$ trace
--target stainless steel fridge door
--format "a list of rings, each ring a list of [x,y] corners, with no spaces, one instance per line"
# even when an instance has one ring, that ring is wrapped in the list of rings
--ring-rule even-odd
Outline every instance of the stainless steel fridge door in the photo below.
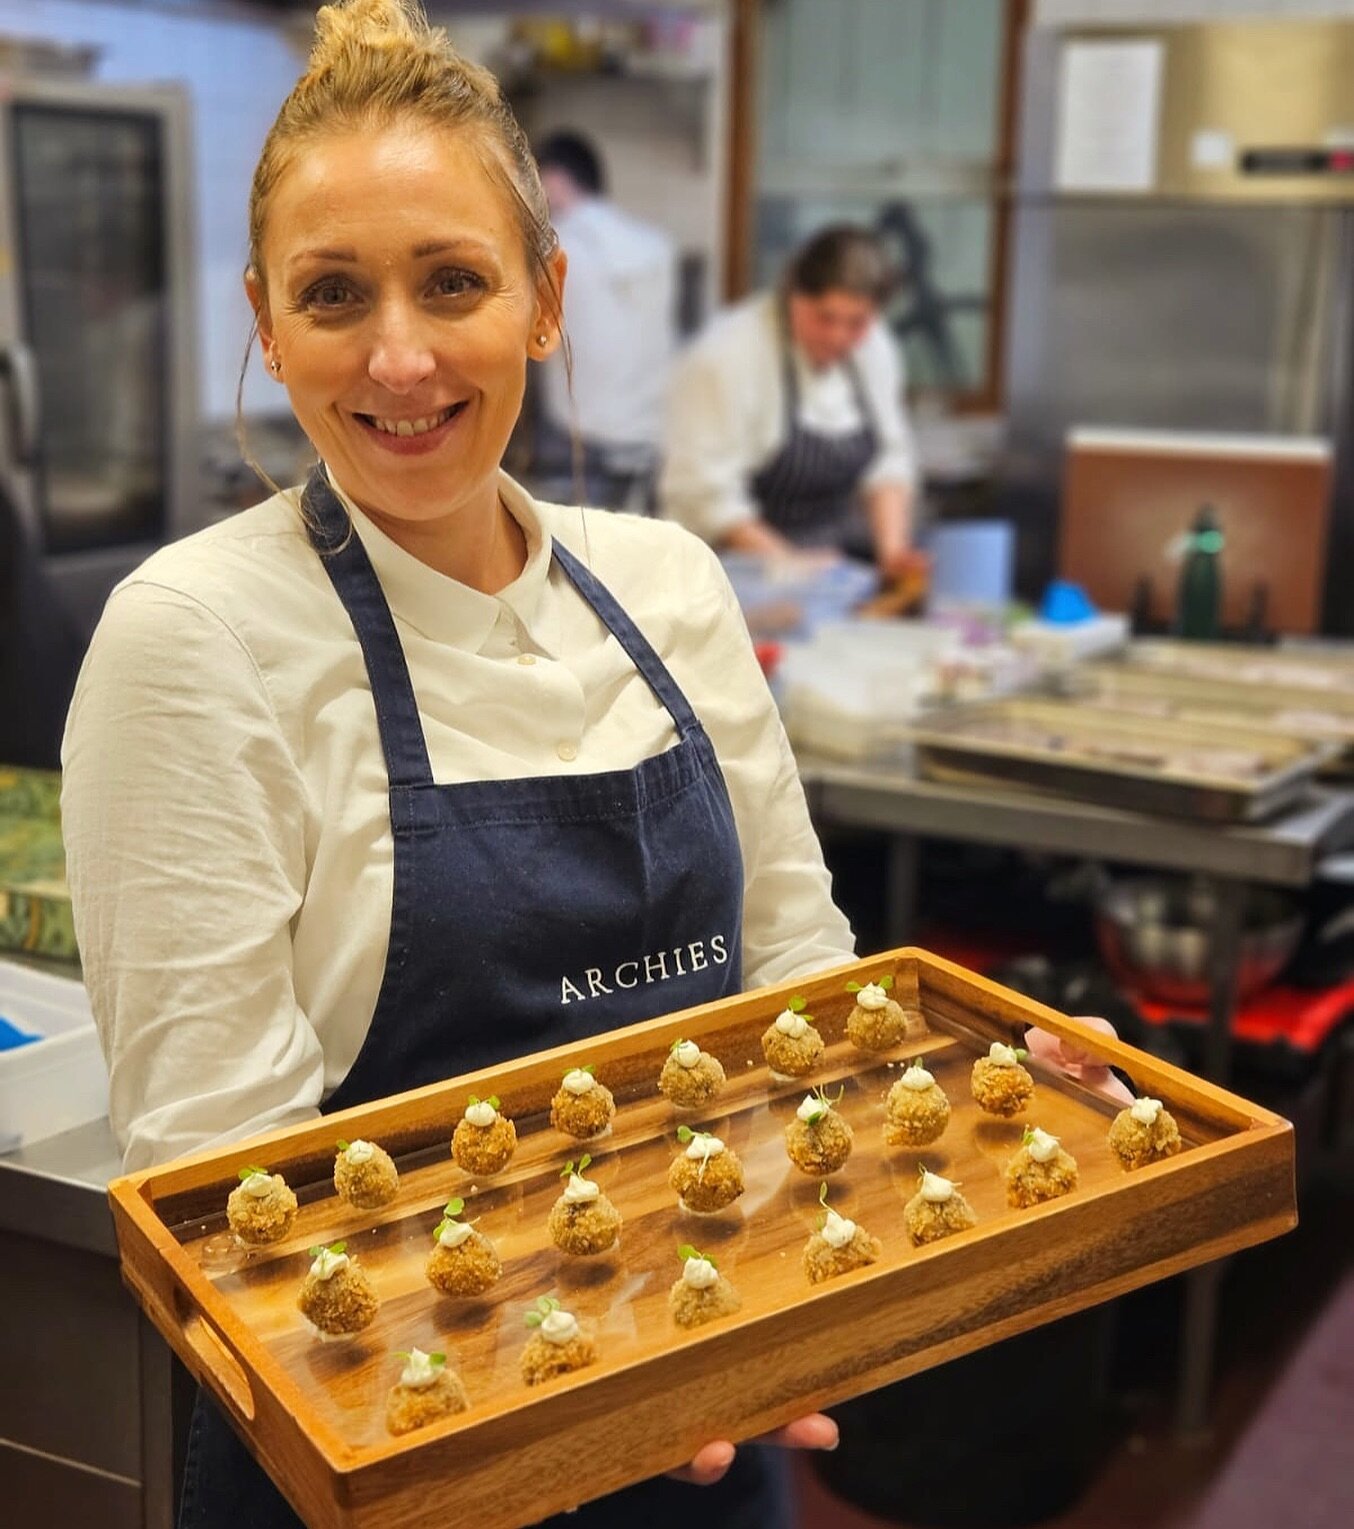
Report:
[[[191,526],[196,494],[197,380],[189,186],[187,101],[177,89],[131,90],[77,82],[4,79],[0,115],[0,451],[0,486],[18,508],[56,586],[84,628],[91,628],[109,588],[155,547]]]

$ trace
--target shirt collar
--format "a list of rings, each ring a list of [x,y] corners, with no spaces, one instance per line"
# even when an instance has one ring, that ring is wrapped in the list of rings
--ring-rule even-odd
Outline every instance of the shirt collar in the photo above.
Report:
[[[326,464],[328,479],[349,515],[394,615],[429,639],[474,652],[483,650],[501,614],[507,613],[534,649],[557,657],[544,642],[538,617],[552,558],[552,541],[531,495],[505,473],[499,473],[499,493],[504,504],[525,535],[527,547],[526,563],[517,578],[495,595],[482,593],[427,566],[392,540],[349,497]]]

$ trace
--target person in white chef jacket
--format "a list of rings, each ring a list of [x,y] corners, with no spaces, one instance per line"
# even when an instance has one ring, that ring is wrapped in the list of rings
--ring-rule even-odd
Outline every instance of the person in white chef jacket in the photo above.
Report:
[[[916,562],[911,530],[918,474],[912,436],[903,408],[904,377],[897,348],[879,318],[894,277],[886,250],[868,230],[841,224],[814,235],[791,259],[782,283],[722,313],[680,359],[672,377],[660,487],[660,510],[720,550],[773,556],[808,549],[821,554],[853,551],[872,559],[885,578],[897,577]]]
[[[576,434],[582,452],[582,502],[598,507],[644,511],[650,507],[663,425],[666,383],[675,348],[676,294],[676,246],[667,232],[621,208],[608,196],[604,164],[596,147],[579,133],[557,132],[537,147],[536,157],[557,235],[569,263],[564,316],[569,339],[569,365],[561,348],[542,367],[540,410],[532,473],[543,491],[573,502],[573,443]]]

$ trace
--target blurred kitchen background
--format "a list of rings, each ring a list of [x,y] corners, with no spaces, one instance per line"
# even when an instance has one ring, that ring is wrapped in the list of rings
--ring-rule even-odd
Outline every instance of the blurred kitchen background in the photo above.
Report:
[[[687,344],[726,306],[774,282],[793,249],[826,225],[847,221],[879,232],[903,277],[882,315],[903,367],[917,470],[916,532],[930,559],[914,584],[730,561],[862,951],[917,940],[1075,1013],[1105,1013],[1130,1041],[1237,1087],[1296,1121],[1303,1224],[1282,1241],[1010,1345],[1004,1365],[955,1380],[985,1393],[968,1443],[954,1443],[968,1490],[959,1503],[900,1463],[910,1419],[888,1393],[843,1411],[843,1447],[828,1461],[796,1462],[805,1529],[927,1524],[1333,1529],[1354,1523],[1354,1216],[1354,770],[1354,0],[718,0],[428,5],[462,50],[496,70],[534,144],[561,130],[586,136],[605,160],[610,202],[665,234],[673,250],[675,343]],[[308,449],[254,349],[242,286],[248,185],[267,128],[305,60],[314,6],[279,0],[0,0],[0,943],[0,1012],[23,1030],[24,1004],[73,1036],[51,1106],[0,1050],[0,1305],[109,1345],[97,1422],[55,1403],[32,1406],[43,1353],[9,1321],[0,1333],[0,1503],[20,1504],[15,1523],[170,1524],[184,1386],[119,1289],[99,1179],[112,1169],[64,889],[51,767],[70,681],[109,588],[152,549],[264,496],[236,438],[278,483],[298,480]],[[1255,750],[1267,786],[1215,789],[1225,748]],[[1180,738],[1096,775],[1127,717],[1135,734]],[[529,483],[542,471],[528,420],[511,463]],[[1092,713],[1108,720],[1090,741],[1065,730]],[[1048,1420],[1044,1438],[1011,1421],[1029,1409]]]

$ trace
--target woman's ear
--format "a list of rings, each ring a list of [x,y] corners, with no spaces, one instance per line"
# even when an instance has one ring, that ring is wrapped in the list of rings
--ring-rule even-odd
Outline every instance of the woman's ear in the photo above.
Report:
[[[271,350],[273,341],[272,328],[262,281],[255,270],[251,267],[244,273],[244,285],[247,298],[255,317],[256,326],[260,341],[266,353]]]
[[[558,246],[549,258],[546,270],[537,286],[536,307],[529,343],[529,355],[535,360],[543,360],[557,350],[562,342],[563,308],[563,297],[567,272],[567,255]]]

